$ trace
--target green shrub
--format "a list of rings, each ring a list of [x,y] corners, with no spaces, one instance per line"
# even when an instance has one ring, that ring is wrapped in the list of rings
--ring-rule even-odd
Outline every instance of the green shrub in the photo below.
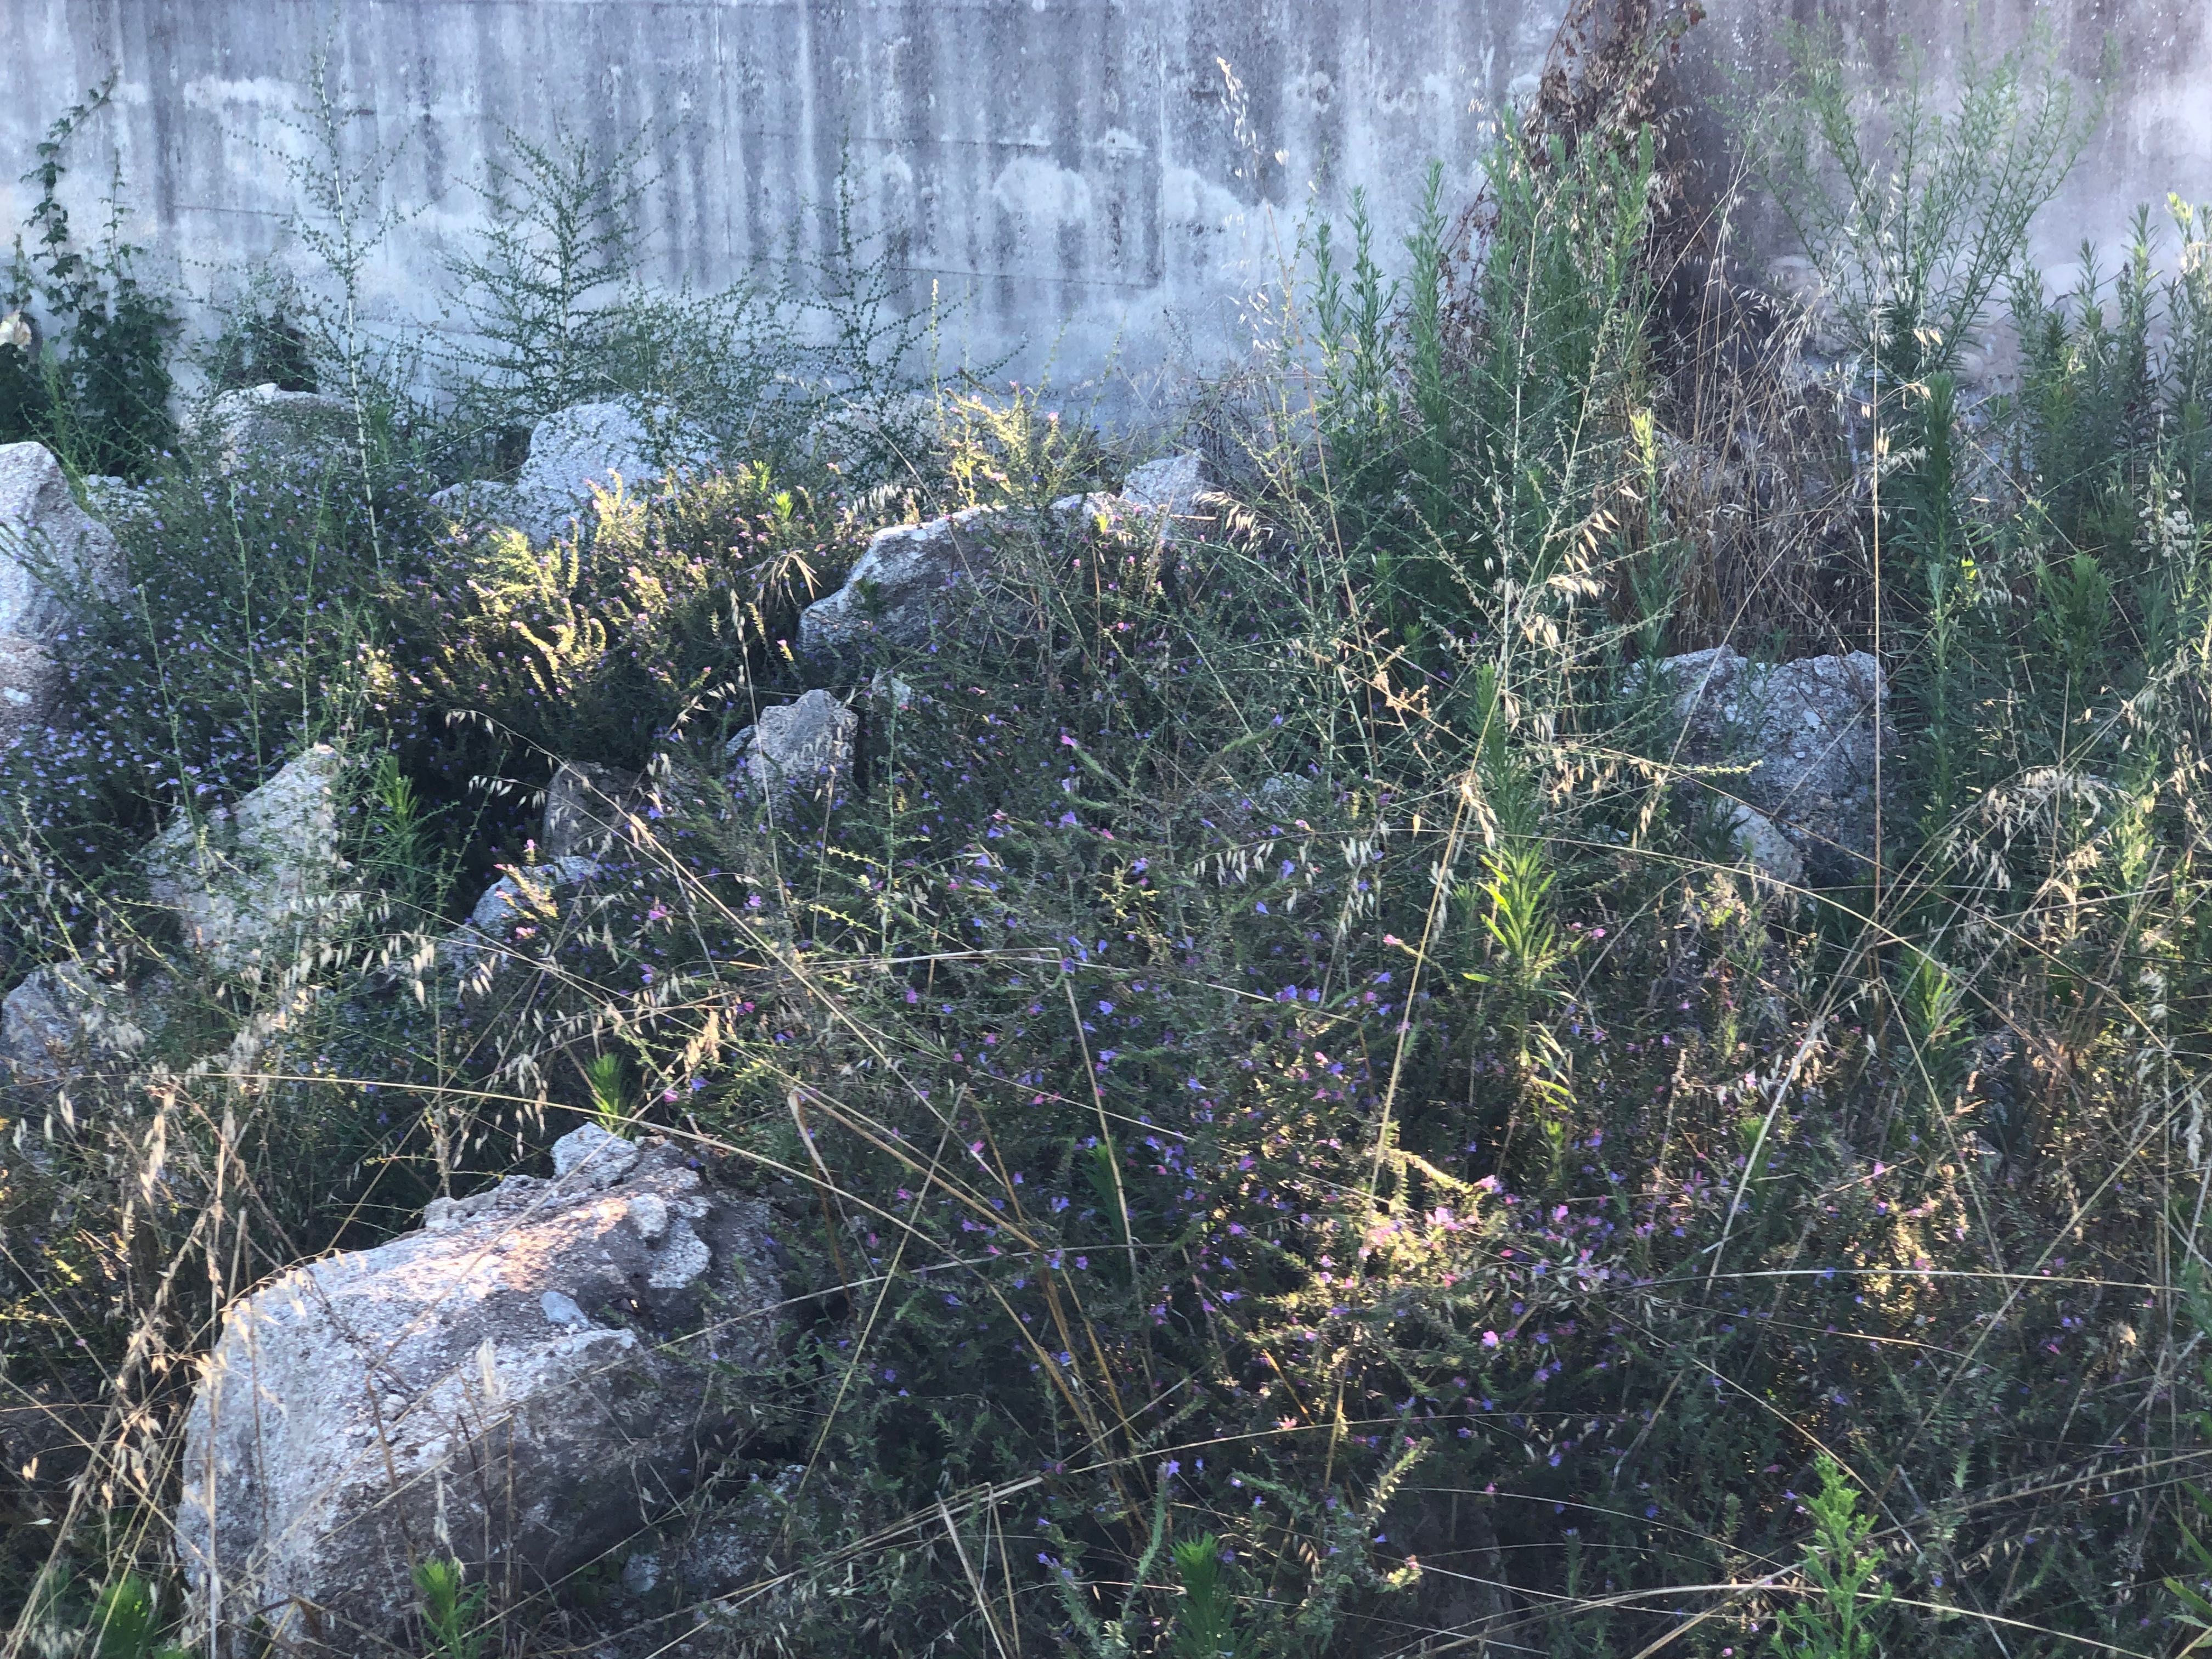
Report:
[[[799,611],[838,579],[848,555],[843,528],[803,491],[781,488],[757,465],[694,481],[672,480],[649,493],[601,492],[580,535],[538,549],[517,531],[495,528],[443,545],[431,567],[396,594],[394,641],[374,653],[369,692],[380,709],[419,702],[441,716],[485,721],[517,765],[542,769],[549,758],[641,766],[663,733],[697,708],[716,707],[752,684],[787,672]]]
[[[105,242],[89,252],[78,246],[58,194],[69,143],[82,126],[108,104],[112,81],[58,118],[37,148],[37,163],[22,178],[40,192],[28,218],[36,251],[27,258],[20,237],[5,295],[9,326],[0,333],[0,442],[43,441],[81,472],[140,475],[174,442],[175,430],[169,406],[173,386],[167,356],[178,319],[167,299],[142,283],[133,269],[137,252],[118,236],[121,204],[113,196]]]

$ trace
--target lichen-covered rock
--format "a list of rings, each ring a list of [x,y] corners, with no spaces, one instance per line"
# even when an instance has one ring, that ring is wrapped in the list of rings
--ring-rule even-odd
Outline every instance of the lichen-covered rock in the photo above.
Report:
[[[0,1081],[52,1082],[129,1059],[143,1050],[167,1023],[157,986],[141,991],[97,976],[77,963],[63,963],[39,968],[0,1000]]]
[[[957,625],[982,603],[997,567],[988,532],[995,510],[976,507],[922,524],[888,528],[874,535],[842,588],[807,607],[799,622],[801,653],[811,655],[842,656],[874,642],[906,649],[927,646],[934,633]]]
[[[87,588],[112,594],[121,585],[121,555],[112,532],[78,505],[58,459],[38,442],[0,445],[0,635],[44,641],[66,623],[72,611],[72,595]]]
[[[649,424],[625,404],[611,402],[571,406],[544,418],[533,429],[529,455],[519,481],[525,488],[580,502],[588,501],[592,487],[611,487],[617,475],[633,488],[657,482],[672,470],[692,470],[711,464],[714,448],[711,437],[698,428],[668,419]]]
[[[228,972],[271,959],[343,902],[337,805],[343,763],[336,750],[319,744],[298,757],[234,806],[201,820],[182,816],[155,842],[146,858],[151,896],[178,913],[186,942],[205,962]]]
[[[712,464],[715,447],[710,434],[689,424],[671,421],[650,425],[623,404],[608,402],[573,406],[548,416],[534,427],[528,457],[514,482],[478,481],[453,486],[432,496],[432,501],[461,521],[507,526],[520,531],[534,543],[545,543],[572,532],[592,502],[593,491],[621,485],[634,492],[656,486],[671,471],[699,469]]]
[[[1730,805],[1727,821],[1732,843],[1741,858],[1759,874],[1785,889],[1802,886],[1806,874],[1804,860],[1796,846],[1771,817],[1740,802]]]
[[[805,609],[799,620],[800,652],[825,658],[851,657],[873,643],[905,650],[925,647],[940,633],[973,623],[990,604],[999,567],[994,528],[1008,518],[1002,508],[977,507],[918,525],[893,526],[876,533],[842,588]],[[1050,513],[1065,527],[1095,520],[1121,529],[1140,528],[1170,539],[1180,524],[1198,516],[1206,484],[1201,459],[1194,453],[1152,461],[1131,471],[1120,495],[1097,492],[1067,496],[1052,502]]]
[[[1886,679],[1877,660],[1867,653],[1813,657],[1771,665],[1755,664],[1726,645],[1668,659],[1660,665],[1683,729],[1680,760],[1698,766],[1747,765],[1747,772],[1724,786],[1786,835],[1802,856],[1807,869],[1823,880],[1846,881],[1863,873],[1873,850],[1875,718],[1886,698]]]
[[[807,692],[790,704],[763,708],[757,725],[739,733],[729,744],[729,753],[762,790],[813,781],[828,775],[849,775],[860,723],[858,714],[827,691],[817,690]]]
[[[527,500],[515,483],[494,479],[474,479],[451,485],[431,495],[428,501],[457,526],[468,527],[508,526],[520,530],[527,538],[536,541],[550,540],[559,532],[556,523],[539,523],[544,515]]]
[[[289,466],[343,453],[359,442],[359,426],[353,407],[343,399],[313,392],[283,391],[273,382],[222,393],[191,428],[191,436],[212,449],[225,472],[256,465]]]
[[[428,1555],[451,1553],[477,1578],[501,1573],[525,1592],[566,1575],[630,1538],[708,1474],[727,1425],[715,1395],[716,1366],[763,1366],[777,1351],[779,1291],[765,1205],[713,1192],[673,1147],[585,1127],[556,1144],[552,1180],[514,1176],[484,1194],[432,1204],[421,1232],[299,1267],[231,1308],[187,1415],[175,1536],[192,1600],[193,1644],[240,1656],[252,1648],[258,1620],[279,1651],[355,1656],[403,1635],[415,1600],[410,1567]]]
[[[157,496],[152,489],[114,475],[87,475],[79,481],[88,510],[97,520],[111,526],[138,520],[151,519]]]
[[[1061,498],[1052,504],[1054,514],[1067,521],[1095,520],[1126,532],[1139,529],[1171,543],[1187,527],[1205,517],[1203,501],[1208,488],[1202,457],[1193,452],[1155,459],[1131,471],[1120,494],[1093,493]]]

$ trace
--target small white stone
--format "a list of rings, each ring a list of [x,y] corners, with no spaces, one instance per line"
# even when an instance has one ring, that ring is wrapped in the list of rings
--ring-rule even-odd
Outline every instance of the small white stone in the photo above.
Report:
[[[559,1290],[546,1290],[540,1298],[542,1309],[548,1321],[555,1324],[574,1328],[589,1323],[587,1317],[572,1297]]]
[[[560,1138],[552,1146],[551,1154],[556,1178],[565,1177],[581,1169],[591,1184],[603,1188],[620,1179],[637,1162],[638,1150],[635,1145],[595,1124],[586,1124]]]
[[[678,1219],[673,1225],[648,1277],[649,1287],[659,1290],[679,1290],[699,1278],[712,1264],[712,1252],[685,1220]]]
[[[658,1194],[644,1194],[631,1200],[629,1213],[641,1237],[649,1248],[657,1248],[667,1234],[670,1219],[669,1206]]]

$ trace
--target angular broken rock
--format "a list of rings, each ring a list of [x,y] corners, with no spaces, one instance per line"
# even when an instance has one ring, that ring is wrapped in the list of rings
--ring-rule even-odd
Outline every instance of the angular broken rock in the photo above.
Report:
[[[130,1058],[144,1049],[167,1023],[157,985],[140,992],[96,976],[77,963],[65,962],[37,969],[0,1001],[0,1081],[54,1082]]]
[[[484,983],[514,946],[518,927],[539,928],[559,918],[558,890],[586,883],[599,874],[601,866],[590,857],[573,853],[528,866],[512,867],[488,888],[473,908],[469,920],[441,940],[438,951],[442,963],[459,975]]]
[[[1125,531],[1141,529],[1172,543],[1185,526],[1204,516],[1200,501],[1209,491],[1202,457],[1193,451],[1146,463],[1129,472],[1119,495],[1095,493],[1064,498],[1053,503],[1053,512],[1065,520],[1101,520]]]
[[[88,509],[94,518],[111,526],[144,517],[150,517],[155,508],[155,491],[115,475],[88,475],[79,480]]]
[[[938,635],[973,622],[992,599],[998,564],[991,529],[1006,516],[1002,508],[977,507],[918,525],[895,526],[876,533],[842,588],[806,608],[800,618],[799,647],[804,654],[832,658],[854,654],[872,643],[908,650],[926,646]],[[1133,470],[1119,495],[1096,492],[1064,497],[1051,503],[1051,514],[1066,526],[1088,520],[1126,528],[1142,527],[1171,540],[1179,523],[1198,516],[1206,483],[1201,458],[1194,453],[1164,458]]]
[[[1180,519],[1198,516],[1200,497],[1206,493],[1207,484],[1202,457],[1192,451],[1146,463],[1127,475],[1121,498],[1133,510]]]
[[[836,656],[850,653],[873,642],[907,649],[926,646],[934,634],[967,621],[984,599],[997,567],[988,532],[997,509],[974,507],[922,524],[888,528],[874,535],[842,588],[807,607],[799,619],[799,646],[803,654]]]
[[[343,902],[336,794],[343,762],[329,745],[315,745],[234,805],[201,822],[183,815],[155,841],[146,858],[151,896],[178,912],[187,944],[210,965],[228,972],[270,960],[292,945]]]
[[[590,1126],[556,1143],[552,1180],[513,1176],[486,1194],[431,1205],[422,1232],[298,1267],[231,1308],[187,1417],[174,1540],[191,1595],[191,1643],[228,1656],[256,1651],[257,1622],[278,1651],[353,1656],[404,1635],[416,1604],[412,1565],[450,1552],[477,1583],[498,1576],[527,1595],[629,1540],[708,1475],[729,1420],[715,1394],[718,1366],[763,1367],[778,1350],[780,1293],[765,1204],[712,1192],[675,1149],[654,1139],[637,1146]]]
[[[1802,886],[1806,875],[1804,860],[1796,846],[1771,817],[1739,801],[1729,805],[1727,819],[1732,842],[1741,857],[1758,873],[1785,889]]]
[[[1823,880],[1846,881],[1863,873],[1874,847],[1876,714],[1886,700],[1886,678],[1875,658],[1866,653],[1814,657],[1772,665],[1756,664],[1723,646],[1664,660],[1660,666],[1683,728],[1679,759],[1696,766],[1748,765],[1748,772],[1723,786],[1769,820],[1797,848],[1811,873]]]
[[[809,781],[830,774],[849,775],[860,721],[857,714],[825,690],[810,690],[792,703],[763,709],[757,725],[741,732],[728,744],[727,752],[762,790]]]
[[[714,447],[710,435],[690,425],[663,420],[657,431],[623,403],[606,402],[571,406],[544,418],[533,429],[529,455],[518,480],[525,488],[580,502],[588,501],[592,487],[611,488],[617,475],[633,489],[659,481],[671,470],[699,468],[711,463]]]
[[[40,443],[26,442],[0,446],[0,635],[46,641],[71,617],[73,596],[86,589],[115,594],[121,584],[121,553],[112,533],[77,504],[58,459]]]
[[[618,480],[630,493],[651,489],[673,470],[694,470],[711,465],[715,449],[710,434],[690,424],[671,422],[654,430],[623,404],[609,402],[572,406],[544,417],[533,429],[527,459],[514,482],[477,481],[455,485],[434,494],[431,502],[464,521],[513,526],[535,543],[550,542],[574,531],[592,503],[593,489],[611,489]]]

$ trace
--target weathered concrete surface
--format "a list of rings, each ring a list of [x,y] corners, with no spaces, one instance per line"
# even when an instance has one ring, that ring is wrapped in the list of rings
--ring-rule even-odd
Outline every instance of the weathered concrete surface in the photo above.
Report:
[[[87,226],[118,158],[133,209],[125,234],[204,275],[272,261],[308,267],[287,225],[295,194],[285,165],[313,52],[325,47],[349,144],[398,153],[386,187],[392,202],[430,208],[395,230],[369,275],[373,312],[434,316],[443,251],[483,223],[483,167],[509,128],[543,137],[557,117],[594,134],[611,153],[645,130],[654,136],[641,211],[664,276],[719,285],[763,261],[813,260],[833,249],[839,177],[850,178],[857,225],[909,273],[911,303],[955,306],[945,356],[988,360],[1026,339],[1030,374],[1050,359],[1058,381],[1097,372],[1116,352],[1133,372],[1240,356],[1252,335],[1240,301],[1276,274],[1314,183],[1334,206],[1364,182],[1393,250],[1431,155],[1447,161],[1455,192],[1473,188],[1483,143],[1513,81],[1538,67],[1562,10],[1559,0],[566,0],[565,3],[484,3],[483,0],[10,0],[8,52],[0,54],[0,153],[26,157],[50,120],[112,71],[116,101],[75,152]],[[33,201],[13,167],[0,169],[0,225],[19,222]]]
[[[593,133],[609,152],[649,131],[642,216],[662,276],[720,285],[760,262],[811,261],[832,247],[839,177],[850,180],[856,222],[909,276],[909,301],[955,307],[945,355],[988,361],[1026,341],[1013,371],[1073,380],[1117,361],[1133,380],[1240,356],[1254,331],[1242,299],[1275,277],[1304,212],[1344,213],[1353,184],[1367,190],[1385,256],[1396,257],[1430,156],[1444,161],[1453,198],[1472,191],[1496,113],[1541,64],[1562,0],[352,0],[329,7],[291,0],[11,0],[0,71],[0,154],[23,159],[55,116],[112,72],[116,100],[73,150],[72,198],[89,227],[117,161],[127,183],[129,238],[205,275],[306,260],[287,226],[296,196],[287,167],[313,54],[326,52],[348,143],[393,155],[387,202],[410,210],[368,273],[372,312],[434,317],[445,251],[483,223],[483,167],[509,128],[543,137],[556,118]],[[2046,264],[2063,267],[2084,234],[2116,245],[2135,203],[2212,195],[2212,0],[2122,0],[2057,8],[2033,0],[1984,0],[1986,38],[2001,46],[2041,21],[2077,76],[2100,77],[2108,34],[2118,55],[2106,119],[2039,240]],[[1814,13],[1813,0],[1711,0],[1687,54],[1692,83],[1767,85],[1778,25]],[[1939,71],[1957,64],[1967,9],[1951,0],[1840,0],[1829,7],[1891,68],[1913,38]],[[20,223],[32,200],[15,167],[0,167],[0,225]]]
[[[2065,6],[2033,0],[1703,0],[1707,16],[1683,60],[1682,89],[1693,100],[1726,101],[1779,85],[1784,29],[1831,17],[1841,25],[1849,52],[1881,79],[1902,82],[1918,52],[1942,109],[1970,54],[1986,61],[2046,30],[2060,69],[2084,94],[2103,94],[2103,119],[2090,131],[2075,168],[2031,229],[2030,254],[2058,289],[2072,288],[2083,239],[2098,243],[2107,274],[2119,263],[2136,206],[2147,204],[2172,246],[2164,204],[2170,191],[2197,204],[2212,199],[2212,0],[2091,0]],[[1692,141],[1708,155],[1719,155],[1724,135],[1707,110],[1691,126]],[[1778,228],[1753,221],[1755,235]]]

